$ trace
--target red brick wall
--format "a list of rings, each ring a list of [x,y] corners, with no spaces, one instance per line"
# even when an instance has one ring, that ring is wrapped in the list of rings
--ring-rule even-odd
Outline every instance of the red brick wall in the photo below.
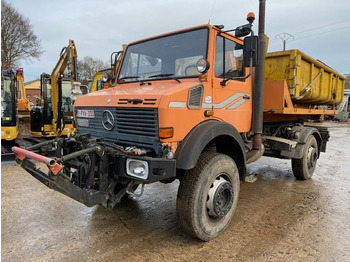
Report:
[[[34,103],[35,107],[37,104],[36,97],[40,97],[40,90],[38,89],[31,89],[27,88],[26,91],[26,95],[28,100]]]

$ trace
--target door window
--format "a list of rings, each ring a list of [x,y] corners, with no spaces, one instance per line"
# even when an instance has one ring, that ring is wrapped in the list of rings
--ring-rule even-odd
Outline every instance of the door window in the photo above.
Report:
[[[221,36],[217,36],[216,48],[215,61],[215,76],[219,78],[229,78],[240,77],[244,76],[243,55],[243,46],[235,42],[225,38]]]

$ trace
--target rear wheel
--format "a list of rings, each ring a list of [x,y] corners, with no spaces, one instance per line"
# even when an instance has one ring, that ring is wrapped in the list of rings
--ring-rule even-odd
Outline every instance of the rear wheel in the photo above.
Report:
[[[318,157],[318,145],[316,139],[313,135],[310,135],[305,145],[303,156],[301,159],[292,159],[292,168],[294,176],[298,179],[302,180],[306,180],[311,178],[315,170]]]
[[[199,159],[196,166],[185,174],[180,184],[177,199],[177,211],[180,222],[185,230],[192,235],[204,241],[208,241],[217,236],[224,231],[229,224],[234,214],[237,204],[240,186],[238,169],[234,161],[228,156],[221,154],[211,152],[203,153]]]

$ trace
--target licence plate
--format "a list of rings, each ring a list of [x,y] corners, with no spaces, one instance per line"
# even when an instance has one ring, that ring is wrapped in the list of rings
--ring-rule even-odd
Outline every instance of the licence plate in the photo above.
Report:
[[[91,118],[95,118],[94,110],[82,110],[78,109],[76,113],[76,117]]]
[[[89,120],[87,119],[81,119],[77,118],[77,125],[83,127],[89,127]]]

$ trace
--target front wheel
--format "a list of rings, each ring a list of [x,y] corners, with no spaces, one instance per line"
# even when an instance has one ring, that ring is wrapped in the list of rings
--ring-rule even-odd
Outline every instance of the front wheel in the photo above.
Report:
[[[318,157],[318,145],[316,139],[313,135],[310,135],[305,145],[303,155],[301,159],[292,159],[292,168],[294,176],[298,179],[303,180],[307,180],[311,178],[315,170]]]
[[[210,152],[206,152],[201,155],[195,167],[187,172],[180,183],[177,199],[177,211],[180,222],[185,230],[192,235],[204,241],[208,241],[214,238],[224,231],[229,224],[234,214],[237,204],[240,186],[239,175],[237,167],[234,161],[228,156],[221,154]]]

